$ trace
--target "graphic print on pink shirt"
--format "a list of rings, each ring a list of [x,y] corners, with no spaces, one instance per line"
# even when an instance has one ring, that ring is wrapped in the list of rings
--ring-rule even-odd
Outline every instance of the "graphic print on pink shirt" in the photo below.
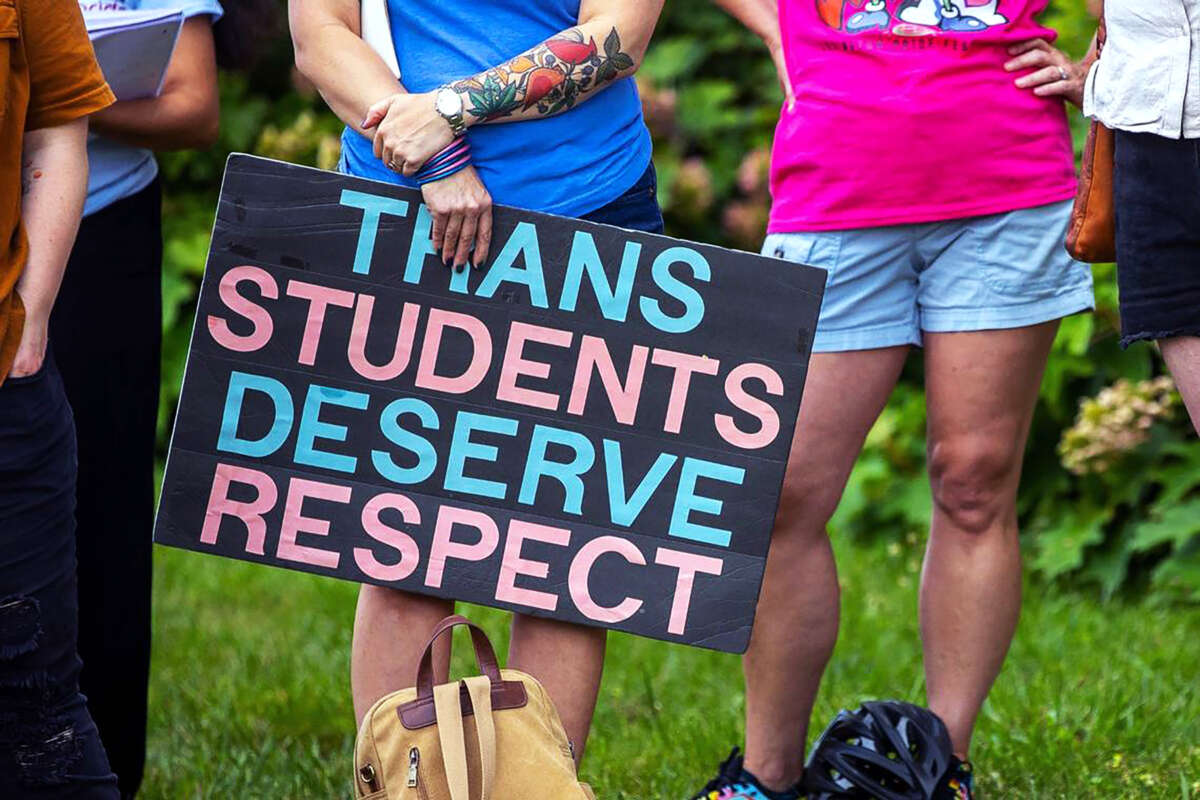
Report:
[[[1001,0],[900,0],[889,10],[886,0],[815,0],[821,19],[832,28],[852,34],[868,31],[888,31],[897,36],[915,36],[934,35],[941,31],[956,32],[976,32],[1007,24],[1009,19],[997,10]]]

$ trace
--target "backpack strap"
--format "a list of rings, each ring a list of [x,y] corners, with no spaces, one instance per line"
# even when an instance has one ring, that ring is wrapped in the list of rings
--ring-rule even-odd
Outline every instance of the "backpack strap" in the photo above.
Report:
[[[451,800],[470,800],[469,782],[463,716],[460,698],[460,687],[465,687],[470,698],[476,727],[481,778],[480,800],[489,800],[494,781],[496,752],[496,738],[491,703],[491,680],[486,676],[475,676],[458,682],[438,685],[433,690],[438,732],[446,778]]]
[[[451,615],[442,620],[434,629],[419,663],[416,686],[418,700],[427,700],[433,697],[433,646],[440,635],[458,626],[467,626],[470,632],[477,663],[481,672],[491,679],[492,683],[498,684],[502,683],[497,657],[488,637],[482,629],[461,615]]]
[[[433,690],[434,703],[436,712],[438,733],[441,747],[444,769],[451,800],[470,800],[463,720],[459,697],[460,693],[459,682],[437,685]]]
[[[496,754],[496,735],[492,709],[492,685],[488,676],[475,676],[461,681],[466,687],[471,700],[478,739],[482,783],[481,800],[488,800],[494,785]]]

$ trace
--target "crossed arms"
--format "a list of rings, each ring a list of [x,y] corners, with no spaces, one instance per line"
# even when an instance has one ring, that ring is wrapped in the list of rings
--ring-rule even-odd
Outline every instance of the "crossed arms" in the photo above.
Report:
[[[463,99],[465,126],[537,119],[567,111],[618,79],[633,74],[640,65],[664,0],[582,0],[577,24],[502,63],[446,84]],[[360,0],[289,0],[289,13],[297,66],[315,85],[331,108],[347,125],[373,140],[376,157],[409,176],[454,139],[450,126],[434,109],[434,92],[411,94],[397,81],[383,61],[359,36]],[[470,259],[477,267],[486,258],[491,232],[490,199],[474,170],[470,168],[421,188],[434,219],[432,242],[448,266],[462,267]]]

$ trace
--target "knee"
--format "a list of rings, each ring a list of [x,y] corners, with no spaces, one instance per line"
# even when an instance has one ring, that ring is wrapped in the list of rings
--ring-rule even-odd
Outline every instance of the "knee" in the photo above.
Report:
[[[1015,497],[1021,455],[1011,443],[980,437],[959,437],[930,441],[928,455],[928,466],[935,509],[958,529],[973,534],[984,534],[996,528],[998,524],[1015,517]]]

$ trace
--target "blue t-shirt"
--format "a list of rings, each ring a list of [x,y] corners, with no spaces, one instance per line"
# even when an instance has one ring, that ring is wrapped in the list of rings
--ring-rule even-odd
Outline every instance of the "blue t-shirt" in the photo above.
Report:
[[[158,173],[158,168],[152,151],[116,142],[95,134],[89,134],[88,145],[89,171],[88,189],[84,210],[84,216],[94,213],[117,201],[139,192],[152,182]],[[89,13],[108,11],[128,11],[154,9],[181,9],[185,19],[202,14],[210,16],[213,23],[224,13],[218,0],[80,0],[81,9]]]
[[[651,158],[651,140],[642,118],[641,105],[633,78],[620,79],[567,111],[542,119],[477,125],[468,131],[474,165],[495,203],[577,217],[606,205],[630,188],[646,170]],[[580,0],[387,0],[391,31],[405,89],[423,93],[502,63],[577,23]],[[374,157],[371,142],[348,127],[343,135],[343,166],[351,174],[415,187],[415,183],[390,170]]]

